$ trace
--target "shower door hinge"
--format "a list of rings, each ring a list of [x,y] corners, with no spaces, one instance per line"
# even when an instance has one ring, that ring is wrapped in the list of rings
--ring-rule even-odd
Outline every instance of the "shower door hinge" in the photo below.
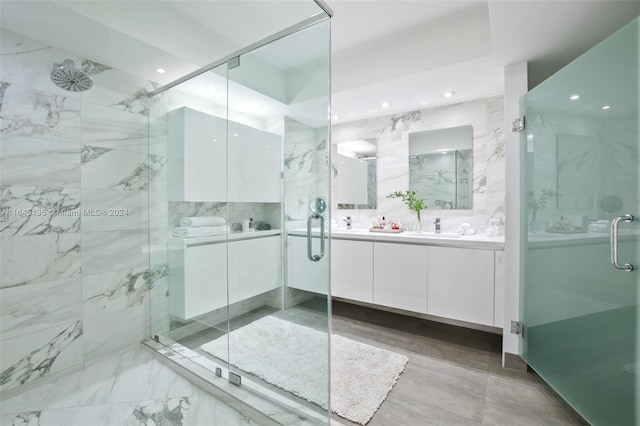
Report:
[[[525,117],[523,116],[519,117],[512,120],[512,132],[520,132],[524,130],[525,130]]]
[[[242,385],[241,384],[241,376],[232,372],[229,372],[229,382],[238,386]]]
[[[228,61],[228,69],[230,70],[239,67],[240,63],[240,56],[233,58]]]
[[[525,328],[523,323],[518,321],[511,321],[511,333],[514,334],[519,335],[522,337],[524,336],[524,332]]]

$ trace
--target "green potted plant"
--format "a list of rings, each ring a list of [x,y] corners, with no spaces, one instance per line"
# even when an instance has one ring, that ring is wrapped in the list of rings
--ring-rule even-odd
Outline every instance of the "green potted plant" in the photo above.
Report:
[[[396,191],[388,195],[387,198],[400,198],[407,206],[412,211],[416,212],[417,216],[417,231],[422,231],[421,222],[421,211],[428,208],[423,198],[416,198],[416,190],[408,190],[403,192],[401,191]]]

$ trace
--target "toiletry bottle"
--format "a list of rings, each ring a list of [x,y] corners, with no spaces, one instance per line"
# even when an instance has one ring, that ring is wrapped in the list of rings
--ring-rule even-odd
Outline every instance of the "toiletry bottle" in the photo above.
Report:
[[[250,218],[249,223],[248,229],[250,233],[255,231],[255,221],[254,223],[253,218]]]
[[[242,232],[249,232],[249,226],[250,220],[244,220],[242,224]]]

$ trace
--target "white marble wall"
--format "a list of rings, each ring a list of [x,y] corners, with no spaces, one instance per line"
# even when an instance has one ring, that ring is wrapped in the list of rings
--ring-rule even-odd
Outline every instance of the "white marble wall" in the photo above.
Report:
[[[505,177],[503,131],[503,97],[494,97],[447,106],[427,109],[343,124],[334,125],[332,129],[332,144],[349,140],[374,138],[377,142],[377,210],[358,210],[336,209],[336,204],[332,205],[333,216],[340,227],[344,227],[343,217],[350,216],[354,219],[354,227],[370,227],[376,216],[381,216],[407,224],[416,224],[416,215],[397,199],[388,199],[387,195],[397,190],[402,191],[409,189],[408,135],[413,132],[468,125],[473,125],[473,208],[469,210],[446,210],[431,206],[422,213],[423,230],[432,230],[434,217],[441,217],[443,232],[454,232],[462,222],[469,222],[477,231],[492,218],[504,223]]]
[[[15,392],[20,385],[27,384],[47,375],[77,368],[87,362],[134,345],[149,335],[149,289],[166,275],[166,266],[159,264],[149,265],[148,190],[155,180],[166,172],[166,156],[148,152],[148,120],[146,114],[150,105],[146,95],[155,84],[7,31],[0,33],[2,60],[0,67],[0,135],[2,142],[0,154],[0,205],[6,214],[0,224],[0,280],[1,320],[0,392]],[[52,64],[70,58],[94,79],[94,88],[82,93],[67,92],[56,87],[49,79]],[[106,209],[107,215],[91,216],[85,212]],[[122,209],[122,215],[109,214],[108,209]]]

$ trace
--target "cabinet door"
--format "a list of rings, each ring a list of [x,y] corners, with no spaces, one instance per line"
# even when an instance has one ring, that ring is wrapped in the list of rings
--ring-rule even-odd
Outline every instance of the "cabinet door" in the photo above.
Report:
[[[300,236],[292,236],[288,238],[289,244],[289,277],[288,286],[290,287],[326,295],[328,291],[327,267],[326,267],[328,256],[324,256],[319,262],[313,262],[308,259],[307,252],[307,238]],[[314,241],[315,247],[318,246],[318,240]]]
[[[281,176],[281,137],[274,134],[233,122],[229,122],[228,169],[228,200],[232,202],[280,202],[281,190],[280,180]]]
[[[169,309],[172,314],[183,319],[189,319],[225,306],[227,302],[227,251],[225,243],[218,243],[179,249],[169,251]]]
[[[230,303],[241,301],[279,287],[281,278],[281,244],[280,235],[271,237],[259,238],[228,242],[228,251],[229,261],[228,266],[229,288],[229,299]]]
[[[168,174],[168,195],[170,201],[226,201],[226,196],[227,124],[226,120],[187,108],[181,108],[168,113]]]
[[[427,314],[427,247],[402,244],[381,243],[375,242],[374,247],[374,277],[373,302],[377,304]]]
[[[373,302],[373,243],[369,242],[340,240],[331,240],[331,283],[332,295],[338,297],[371,303]]]
[[[428,256],[428,313],[432,315],[492,326],[494,322],[494,252],[490,250],[482,250],[436,247],[429,247]]]
[[[502,328],[504,325],[504,292],[506,276],[505,268],[506,268],[504,251],[495,251],[495,281],[494,314],[494,326]]]

